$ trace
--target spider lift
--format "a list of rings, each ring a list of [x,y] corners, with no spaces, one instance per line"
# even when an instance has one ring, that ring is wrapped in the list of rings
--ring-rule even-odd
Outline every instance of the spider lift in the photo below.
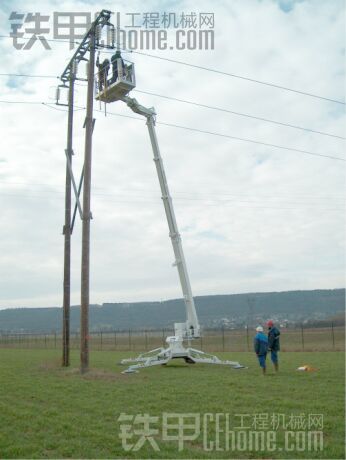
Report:
[[[155,129],[156,112],[154,108],[147,108],[139,104],[137,100],[127,95],[135,86],[135,77],[134,64],[117,58],[117,79],[106,80],[102,74],[103,82],[97,81],[96,99],[105,103],[109,103],[121,100],[134,112],[145,117],[154,156],[154,160],[160,185],[164,207],[169,229],[169,234],[172,243],[175,259],[173,266],[177,267],[186,309],[186,323],[174,323],[174,335],[166,338],[167,348],[158,348],[142,354],[135,358],[123,359],[120,364],[131,364],[123,373],[138,372],[138,369],[158,365],[164,365],[173,359],[180,358],[191,364],[198,363],[226,365],[236,369],[245,368],[236,361],[221,360],[215,356],[190,347],[190,341],[200,337],[200,327],[197,316],[180,236],[175,216],[173,205],[166,178]],[[188,347],[183,346],[187,340]]]

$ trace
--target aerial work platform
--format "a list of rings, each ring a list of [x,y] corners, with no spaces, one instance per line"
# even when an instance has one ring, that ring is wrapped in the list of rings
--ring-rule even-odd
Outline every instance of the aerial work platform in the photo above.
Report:
[[[107,79],[107,74],[99,72],[96,79],[97,90],[96,91],[96,100],[108,103],[120,100],[136,87],[134,64],[130,62],[121,59],[117,59],[117,73],[115,81],[114,77]]]
[[[105,60],[99,67],[98,82],[96,90],[96,99],[103,102],[108,103],[121,100],[135,113],[145,117],[151,143],[155,164],[160,186],[169,232],[174,254],[174,261],[173,265],[177,268],[184,301],[186,309],[186,321],[182,323],[174,323],[174,335],[166,338],[167,347],[155,349],[134,358],[123,359],[120,363],[129,366],[123,373],[132,373],[137,372],[141,369],[158,365],[165,365],[173,359],[183,359],[186,363],[193,364],[197,363],[208,364],[224,365],[234,369],[244,369],[245,367],[236,361],[222,360],[215,356],[190,347],[190,341],[199,338],[201,333],[190,282],[181,239],[169,190],[155,129],[156,115],[155,109],[142,106],[137,100],[126,95],[136,86],[135,80],[134,63],[125,63],[117,50],[116,60],[112,60],[112,78],[108,80],[109,61]],[[184,347],[187,341],[188,347]]]

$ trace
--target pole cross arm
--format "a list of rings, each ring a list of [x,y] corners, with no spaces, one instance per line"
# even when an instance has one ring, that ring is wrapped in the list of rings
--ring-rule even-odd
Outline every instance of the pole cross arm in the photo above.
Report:
[[[91,34],[97,25],[103,25],[108,24],[112,13],[108,10],[102,10],[99,14],[86,33],[76,51],[72,57],[70,61],[66,67],[60,78],[64,82],[70,81],[73,65],[74,61],[78,64],[81,60],[85,60],[84,55],[90,50]]]

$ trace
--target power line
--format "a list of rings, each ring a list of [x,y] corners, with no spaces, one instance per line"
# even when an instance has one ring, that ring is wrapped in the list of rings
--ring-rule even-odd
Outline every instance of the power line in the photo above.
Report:
[[[284,207],[278,203],[268,203],[271,204],[276,204],[280,206],[262,206],[261,203],[257,202],[234,200],[210,200],[207,199],[203,200],[199,200],[201,205],[213,207],[221,206],[230,207],[235,206],[239,209],[266,209],[289,210],[306,210],[341,211],[345,209],[341,207],[319,207],[308,204],[299,207],[295,206],[288,207]],[[115,196],[111,194],[102,194],[94,192],[94,196],[102,197],[102,201],[106,200],[116,203],[122,203],[138,205],[142,203],[146,203],[155,204],[161,206],[161,200],[159,197],[156,199],[151,199],[139,197],[141,199],[120,199],[118,198],[114,199]],[[47,195],[43,195],[40,191],[25,190],[25,194],[13,192],[15,193],[3,192],[0,188],[0,195],[7,196],[47,199]],[[172,198],[176,201],[185,202],[179,204],[190,205],[197,200],[185,199],[178,199],[174,197]],[[63,195],[63,192],[52,190],[48,192],[57,195]],[[246,203],[246,205],[242,205],[238,206],[239,203]],[[258,204],[261,206],[253,206],[251,204]],[[283,205],[289,205],[292,203],[283,203]]]
[[[134,89],[133,91],[140,93],[154,96],[169,100],[192,105],[198,107],[210,109],[232,114],[238,116],[244,117],[261,121],[291,128],[313,133],[326,136],[341,139],[345,141],[346,137],[341,136],[334,134],[328,133],[299,126],[266,118],[244,113],[239,112],[228,109],[203,104],[196,102],[164,95],[142,90]],[[46,78],[50,78],[59,79],[59,76],[47,75],[38,75],[18,74],[0,73],[0,76],[21,77]],[[87,86],[83,84],[77,83],[77,85],[82,86]]]
[[[139,54],[144,56],[179,64],[186,66],[203,70],[227,76],[244,80],[263,85],[268,86],[287,91],[319,99],[331,102],[340,104],[345,105],[345,102],[310,93],[275,84],[239,75],[205,67],[185,62],[153,55],[146,53],[135,51],[131,51],[123,50],[124,52],[129,53]]]
[[[215,136],[221,137],[228,138],[241,141],[274,148],[287,150],[301,153],[309,155],[323,157],[341,161],[346,161],[345,159],[331,155],[326,154],[322,154],[295,148],[277,145],[247,138],[243,138],[235,136],[228,135],[220,133],[210,132],[212,131],[201,130],[194,128],[162,122],[157,122],[157,124],[163,125],[191,131],[198,132]]]
[[[208,105],[186,100],[163,95],[142,90],[134,89],[133,91],[140,93],[154,96],[174,101],[192,105],[199,107],[210,109],[232,114],[239,116],[245,117],[278,125],[288,127],[305,131],[318,134],[345,140],[346,137],[319,131],[308,128],[303,127],[282,122],[248,114],[238,112],[223,108]]]
[[[244,138],[225,134],[208,131],[190,127],[163,122],[155,122],[159,125],[177,128],[191,131],[215,136],[225,138],[251,143],[258,145],[262,145],[268,147],[292,151],[309,155],[327,158],[334,160],[341,161],[346,161],[346,159],[331,155],[318,153],[305,150],[268,143],[248,138]],[[107,112],[108,115],[116,116],[125,118],[129,118],[141,121],[144,119],[138,117],[110,112]],[[64,109],[59,109],[51,106],[55,104],[41,102],[40,104],[53,109],[61,111],[67,111]],[[75,109],[85,110],[85,107],[75,106]],[[0,103],[11,103],[11,101],[0,101]],[[103,113],[103,110],[95,109],[95,111]],[[16,101],[16,103],[21,103],[20,101]]]
[[[339,195],[306,195],[305,193],[301,193],[294,195],[288,194],[286,193],[282,194],[275,193],[275,197],[273,194],[267,195],[261,195],[259,196],[257,192],[254,192],[257,198],[275,200],[284,200],[288,203],[287,198],[290,203],[302,203],[302,200],[335,200],[343,202],[344,204],[345,198],[343,194]],[[210,199],[210,196],[223,197],[231,197],[252,198],[251,194],[247,193],[231,193],[223,191],[212,192],[188,191],[175,190],[174,195],[180,194],[185,195],[190,195],[194,197],[199,196],[205,199]],[[25,186],[44,187],[51,188],[53,184],[47,183],[37,182],[35,177],[33,182],[20,182],[16,181],[0,180],[0,185],[12,186],[18,185]],[[127,197],[129,193],[141,193],[141,197],[143,192],[153,194],[156,199],[157,195],[157,190],[136,187],[129,189],[121,189],[116,191],[117,194],[125,194]],[[104,187],[94,186],[94,190],[109,191],[109,189]],[[299,199],[299,201],[290,201],[293,199]],[[114,196],[114,193],[110,194]]]
[[[127,50],[123,48],[122,51],[126,53],[132,54],[136,54],[178,64],[222,75],[243,80],[262,85],[272,87],[283,90],[318,99],[340,104],[345,105],[344,101],[337,100],[311,93],[291,88],[273,83],[267,82],[244,76],[220,70],[210,68],[193,64],[186,62],[154,55],[138,51],[131,50]],[[1,35],[0,38],[14,38],[10,36]],[[52,39],[47,39],[47,41],[58,41],[62,42],[62,40]],[[29,40],[29,37],[21,38],[24,40]],[[65,41],[68,43],[74,42],[72,41]],[[102,52],[113,52],[105,50]]]
[[[7,73],[0,73],[0,76],[19,77],[38,78],[50,78],[59,79],[59,76],[47,75],[39,75],[25,74]]]
[[[43,38],[48,42],[54,42],[67,43],[72,44],[70,43],[76,44],[80,44],[80,42],[73,40],[55,39],[49,39],[45,37]],[[8,35],[0,35],[0,38],[9,38],[13,39],[14,38],[18,38],[22,40],[30,40],[30,37],[21,37],[15,36],[15,37]]]
[[[56,104],[54,103],[46,103],[42,102],[42,105],[53,109],[57,111],[61,111],[65,112],[67,111],[63,108],[56,107]],[[77,107],[72,110],[75,112],[83,110],[86,110],[83,108],[77,108]]]
[[[11,104],[26,104],[39,105],[46,106],[53,109],[57,111],[62,111],[66,112],[66,110],[62,108],[56,107],[56,104],[52,102],[53,103],[49,103],[34,101],[14,101],[0,100],[0,103]],[[85,109],[85,108],[75,108],[74,111],[86,110]]]
[[[243,138],[209,131],[203,130],[198,129],[164,122],[156,122],[156,124],[171,127],[207,134],[215,136],[237,140],[256,144],[274,148],[287,150],[305,154],[315,156],[323,157],[335,160],[346,161],[346,159],[326,154],[322,154],[304,150],[288,147],[282,146],[275,144],[267,143],[247,138]],[[142,118],[132,116],[128,115],[118,114],[111,112],[107,112],[108,115],[123,117],[143,121]],[[103,111],[95,109],[95,111],[103,113]]]
[[[170,123],[162,122],[157,121],[156,124],[181,129],[207,134],[215,136],[237,140],[256,144],[274,148],[287,150],[305,154],[315,156],[323,157],[335,160],[346,161],[346,159],[326,154],[322,154],[304,150],[288,147],[282,146],[275,144],[267,143],[247,138],[243,138],[210,131],[202,130],[198,129]],[[114,112],[107,112],[107,114],[117,116],[143,121],[142,118],[127,115],[112,113]],[[103,111],[95,109],[97,111],[103,113]]]
[[[31,101],[16,101],[0,100],[0,103],[13,104],[28,104],[41,105],[45,104],[43,102]]]
[[[326,154],[322,154],[318,153],[295,148],[277,145],[247,138],[243,138],[210,131],[202,130],[198,129],[170,123],[162,122],[157,121],[156,124],[181,129],[188,130],[193,132],[197,132],[210,135],[226,138],[247,142],[274,148],[287,150],[305,154],[315,156],[323,157],[335,160],[346,161],[346,159]],[[112,115],[117,116],[143,121],[141,118],[127,115],[112,113],[114,112],[107,112],[108,115]],[[103,113],[103,111],[95,109],[95,111]]]

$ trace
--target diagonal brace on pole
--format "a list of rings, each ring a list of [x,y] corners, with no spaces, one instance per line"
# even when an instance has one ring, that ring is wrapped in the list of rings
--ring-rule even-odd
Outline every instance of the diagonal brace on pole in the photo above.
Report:
[[[78,203],[76,201],[75,205],[72,219],[71,224],[71,234],[72,234],[74,227],[76,215],[78,207]],[[80,180],[77,193],[78,193],[78,197],[80,197],[84,176],[84,164],[81,173]]]
[[[70,160],[69,153],[68,149],[65,149],[67,164],[69,171],[73,187],[76,201],[77,206],[79,211],[80,217],[82,220],[83,218],[83,214],[82,209],[79,198],[79,195],[74,177],[72,169],[72,165]]]

